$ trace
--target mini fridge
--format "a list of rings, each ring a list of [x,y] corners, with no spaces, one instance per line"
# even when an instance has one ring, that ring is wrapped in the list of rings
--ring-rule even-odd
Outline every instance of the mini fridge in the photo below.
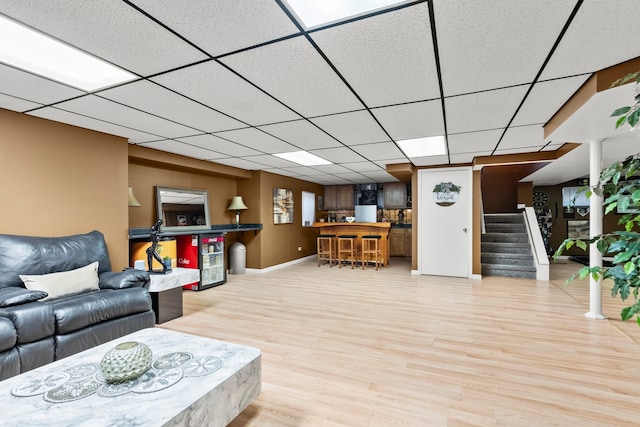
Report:
[[[178,267],[187,268],[196,268],[200,270],[200,281],[185,285],[184,289],[200,291],[205,289],[224,284],[226,281],[225,248],[224,236],[219,234],[194,234],[192,235],[176,236],[177,242]]]

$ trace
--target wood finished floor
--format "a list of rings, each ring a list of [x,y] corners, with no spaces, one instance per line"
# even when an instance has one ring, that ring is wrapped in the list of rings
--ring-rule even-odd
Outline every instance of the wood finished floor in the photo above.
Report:
[[[393,258],[390,267],[381,270],[317,267],[313,260],[262,274],[230,275],[226,285],[199,292],[184,291],[184,316],[159,327],[256,347],[262,350],[262,394],[232,422],[231,426],[385,426],[640,426],[638,403],[640,396],[640,327],[634,322],[619,321],[620,304],[603,291],[604,311],[608,320],[593,320],[583,317],[588,310],[588,281],[563,287],[564,279],[579,268],[578,264],[552,265],[550,282],[492,277],[478,281],[444,277],[411,276],[409,261]]]

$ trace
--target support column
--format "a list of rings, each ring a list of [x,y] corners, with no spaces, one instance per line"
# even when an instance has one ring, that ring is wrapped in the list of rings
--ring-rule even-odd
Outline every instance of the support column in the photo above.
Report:
[[[589,312],[584,314],[587,317],[597,319],[606,319],[602,312],[602,277],[597,280],[590,276],[590,289]],[[594,193],[590,196],[590,236],[600,235],[603,231],[603,197]],[[590,186],[594,187],[598,183],[602,167],[602,139],[590,141]],[[589,253],[590,267],[598,266],[602,268],[602,255],[597,248],[596,243],[590,244]]]

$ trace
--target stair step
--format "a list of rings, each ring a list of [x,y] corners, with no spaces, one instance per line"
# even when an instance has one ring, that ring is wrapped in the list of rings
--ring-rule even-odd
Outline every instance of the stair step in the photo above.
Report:
[[[485,225],[489,223],[517,223],[524,224],[524,218],[522,214],[484,214]]]
[[[487,233],[481,235],[481,242],[492,242],[515,243],[529,243],[528,236],[526,233],[492,233],[487,232]]]
[[[485,223],[485,229],[487,233],[492,232],[501,232],[510,233],[514,232],[516,233],[521,232],[519,233],[526,232],[525,224],[521,223]]]
[[[487,276],[493,276],[508,277],[521,278],[536,279],[536,274],[535,267],[514,266],[497,264],[493,265],[482,264],[481,267],[482,275]]]
[[[529,243],[516,243],[494,242],[484,242],[484,240],[481,244],[481,253],[498,253],[505,254],[503,253],[516,254],[531,254],[531,249]]]
[[[525,254],[511,254],[485,253],[481,253],[481,264],[503,265],[533,267],[533,256]]]

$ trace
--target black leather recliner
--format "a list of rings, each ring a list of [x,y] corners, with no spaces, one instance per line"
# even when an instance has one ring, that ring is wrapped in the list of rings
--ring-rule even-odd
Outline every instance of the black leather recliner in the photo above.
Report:
[[[112,271],[104,236],[98,230],[84,234],[61,237],[37,237],[0,234],[0,380],[16,375],[147,327],[153,327],[155,319],[148,290],[150,280],[147,272],[139,270]],[[98,260],[99,289],[42,301],[46,293],[26,289],[19,275],[40,275],[73,270],[87,265]]]

